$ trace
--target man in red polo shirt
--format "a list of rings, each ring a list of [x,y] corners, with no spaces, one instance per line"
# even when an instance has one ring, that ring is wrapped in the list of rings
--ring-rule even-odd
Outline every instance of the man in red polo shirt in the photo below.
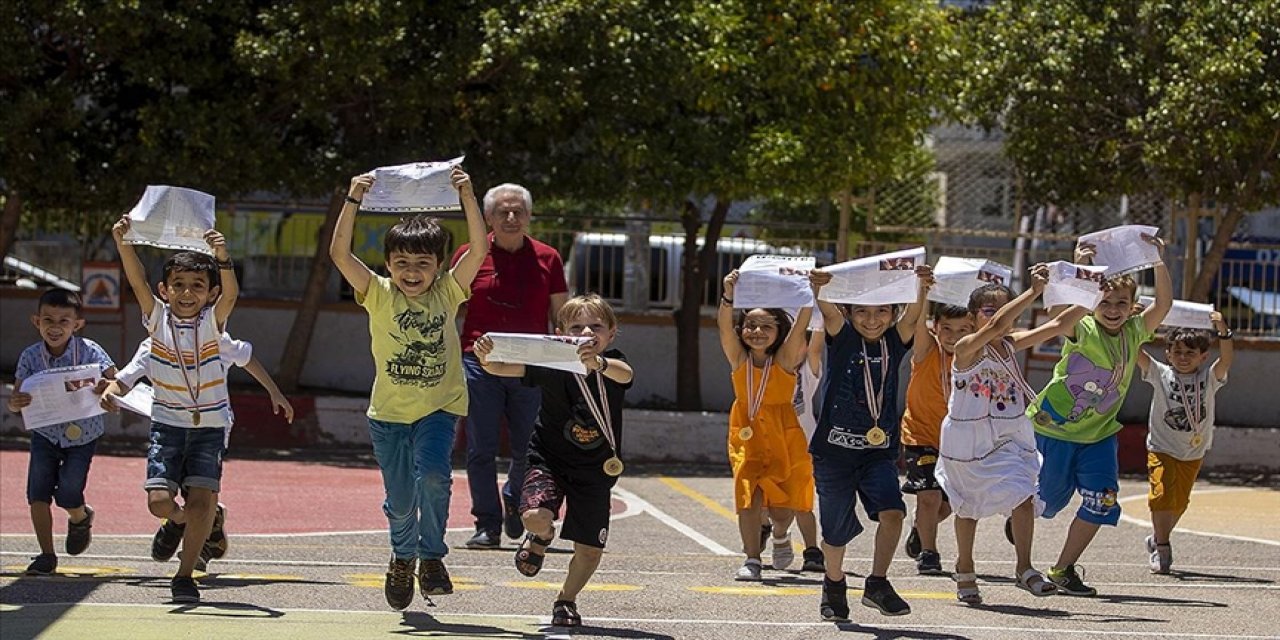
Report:
[[[473,282],[461,335],[470,402],[466,423],[468,480],[476,532],[465,545],[470,548],[495,548],[500,545],[502,528],[510,538],[518,538],[525,532],[517,507],[527,466],[527,445],[540,408],[541,392],[537,387],[524,387],[519,378],[501,378],[485,372],[472,352],[473,341],[488,332],[548,334],[550,321],[567,299],[567,286],[561,257],[555,249],[526,235],[532,212],[532,194],[520,185],[506,183],[490,189],[483,198],[484,217],[490,229],[490,251]],[[499,498],[496,463],[502,417],[506,417],[512,460]],[[453,257],[454,263],[467,251],[468,245],[461,245]]]

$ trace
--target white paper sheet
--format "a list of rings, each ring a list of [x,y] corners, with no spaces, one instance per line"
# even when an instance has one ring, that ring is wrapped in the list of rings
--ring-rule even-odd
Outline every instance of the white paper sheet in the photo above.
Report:
[[[1214,309],[1212,304],[1193,302],[1175,299],[1171,309],[1162,322],[1164,326],[1193,328],[1200,329],[1214,329],[1210,316]],[[1140,296],[1138,302],[1144,309],[1154,303],[1154,298],[1149,296]]]
[[[929,291],[928,300],[963,307],[967,306],[971,292],[984,284],[993,283],[1009,286],[1012,280],[1012,269],[1005,265],[986,259],[942,256],[933,269],[936,284]]]
[[[31,404],[21,410],[25,427],[29,430],[73,421],[103,414],[94,390],[101,376],[101,367],[96,363],[76,366],[47,369],[22,380],[21,391],[32,396]]]
[[[130,229],[123,239],[126,244],[139,244],[174,250],[195,251],[212,255],[213,251],[204,240],[204,233],[215,226],[215,196],[195,190],[178,187],[153,185],[147,187],[141,199],[129,213]]]
[[[115,399],[116,405],[145,417],[150,417],[154,398],[154,391],[152,387],[145,383],[139,383],[132,388],[128,393]]]
[[[814,300],[808,274],[816,265],[816,259],[811,257],[776,256],[771,255],[751,255],[739,268],[739,278],[734,290],[734,309],[769,308],[793,309],[814,305]]]
[[[1088,234],[1079,238],[1078,243],[1091,243],[1095,245],[1096,253],[1092,263],[1107,267],[1105,274],[1108,278],[1150,268],[1162,262],[1158,248],[1142,239],[1141,235],[1158,235],[1159,229],[1153,226],[1137,225],[1124,225]]]
[[[493,349],[487,359],[496,362],[534,365],[586,375],[587,371],[576,353],[580,345],[591,339],[585,337],[508,333],[487,333],[493,342]]]
[[[457,210],[461,208],[458,192],[454,189],[450,176],[452,169],[463,162],[464,157],[460,156],[451,160],[440,162],[421,162],[374,169],[375,183],[362,200],[361,210],[377,212],[411,212],[449,210]]]
[[[1048,262],[1049,278],[1043,293],[1043,300],[1046,307],[1052,307],[1062,305],[1075,305],[1094,309],[1103,297],[1102,285],[1104,281],[1105,267],[1097,266],[1078,265],[1064,261]]]
[[[912,303],[917,299],[917,278],[915,274],[916,267],[924,264],[925,251],[923,247],[910,249],[862,258],[829,266],[822,269],[832,274],[832,281],[819,291],[819,299],[828,302],[861,305],[878,305]]]

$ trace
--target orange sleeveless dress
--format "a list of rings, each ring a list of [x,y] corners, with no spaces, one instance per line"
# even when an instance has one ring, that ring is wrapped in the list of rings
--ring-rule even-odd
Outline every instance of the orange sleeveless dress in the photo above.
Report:
[[[748,425],[748,408],[747,367],[755,367],[749,359],[733,372],[732,379],[736,398],[730,412],[730,427],[728,437],[728,452],[733,474],[736,510],[750,509],[752,498],[758,488],[763,494],[763,506],[808,511],[813,510],[814,490],[813,468],[806,437],[796,414],[793,402],[797,376],[772,363],[761,407],[754,421],[749,422],[754,435],[744,442],[739,435],[742,428]],[[759,385],[765,371],[757,366],[753,376],[755,384]]]

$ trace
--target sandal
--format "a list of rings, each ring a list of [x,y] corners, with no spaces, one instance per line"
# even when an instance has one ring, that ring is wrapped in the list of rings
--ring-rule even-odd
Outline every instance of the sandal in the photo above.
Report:
[[[1058,588],[1056,584],[1048,579],[1040,572],[1034,569],[1027,569],[1018,578],[1016,583],[1018,588],[1022,589],[1030,593],[1034,596],[1040,597],[1052,595],[1057,592]]]
[[[557,600],[553,605],[553,613],[551,621],[552,626],[561,626],[568,627],[581,625],[582,621],[581,617],[578,612],[574,601]]]
[[[528,531],[515,556],[514,560],[518,572],[527,577],[534,577],[540,572],[545,558],[545,549],[553,542],[554,534],[553,530],[551,539],[543,539]],[[533,543],[544,547],[542,553],[535,552],[532,547]]]
[[[981,604],[983,601],[980,591],[976,584],[977,580],[976,573],[971,572],[969,573],[953,573],[952,578],[957,584],[957,589],[956,596],[958,601],[965,604],[974,605]],[[974,583],[974,586],[959,586],[964,582]]]

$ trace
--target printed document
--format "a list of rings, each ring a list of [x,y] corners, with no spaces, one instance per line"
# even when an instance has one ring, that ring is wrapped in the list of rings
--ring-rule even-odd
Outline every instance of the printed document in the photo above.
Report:
[[[928,300],[956,306],[967,307],[971,293],[980,286],[991,283],[1009,286],[1012,280],[1012,268],[987,259],[943,256],[938,261],[933,270],[936,283],[929,291]]]
[[[181,251],[194,251],[212,255],[213,251],[204,240],[204,233],[215,227],[215,196],[195,190],[179,187],[151,185],[147,187],[141,199],[129,213],[130,229],[123,238],[125,244],[140,244]]]
[[[461,208],[458,191],[453,187],[450,175],[453,168],[461,164],[465,158],[461,156],[444,162],[423,162],[377,168],[373,172],[376,181],[364,197],[360,210],[375,212],[411,212],[457,210]]]
[[[776,256],[771,255],[752,255],[738,268],[739,278],[734,290],[733,306],[737,309],[768,308],[792,309],[799,307],[813,306],[814,300],[808,274],[816,266],[816,259],[811,257]]]
[[[1154,236],[1158,235],[1159,229],[1153,226],[1137,225],[1124,225],[1080,236],[1078,243],[1093,243],[1096,248],[1096,254],[1093,260],[1093,264],[1107,267],[1105,274],[1107,278],[1148,269],[1162,262],[1159,250],[1156,246],[1142,239],[1143,234]]]
[[[493,349],[487,359],[496,362],[534,365],[586,375],[587,370],[579,358],[578,351],[579,346],[589,341],[588,337],[509,333],[491,333],[485,334],[492,339]]]
[[[1107,268],[1100,266],[1079,265],[1064,261],[1048,262],[1049,278],[1043,292],[1043,300],[1046,307],[1052,307],[1062,305],[1077,305],[1093,310],[1103,297],[1102,285],[1105,278],[1104,273]]]
[[[825,267],[824,271],[832,273],[833,279],[819,291],[819,299],[828,302],[861,305],[889,305],[915,302],[917,298],[917,278],[915,272],[916,267],[925,264],[925,251],[923,247],[910,249],[862,258]]]
[[[70,422],[103,414],[94,390],[101,376],[101,367],[96,363],[49,369],[34,374],[22,381],[21,391],[32,396],[31,404],[22,409],[23,420],[28,430]]]

